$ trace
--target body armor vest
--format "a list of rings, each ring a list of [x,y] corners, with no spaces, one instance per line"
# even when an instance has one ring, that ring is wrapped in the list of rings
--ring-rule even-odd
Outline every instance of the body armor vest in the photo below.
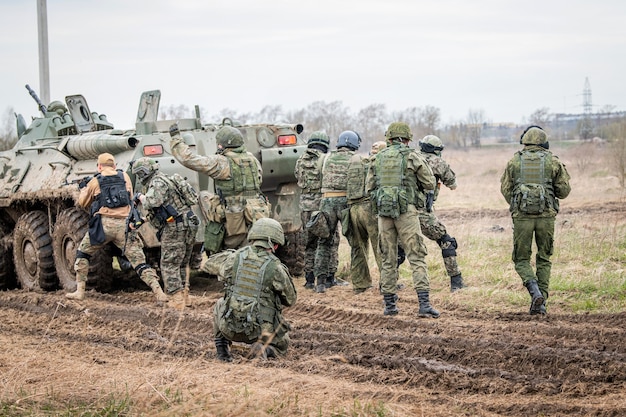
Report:
[[[406,177],[407,158],[412,149],[405,146],[391,145],[381,151],[377,156],[375,161],[376,165],[377,188],[388,187],[398,187],[407,194],[407,199],[410,204],[415,204],[418,190],[417,183],[415,177]]]
[[[341,152],[334,150],[325,158],[322,173],[322,192],[345,191],[347,187],[347,176],[348,166],[353,153],[354,152]]]
[[[120,207],[129,206],[131,201],[130,194],[126,187],[126,182],[122,170],[117,170],[117,174],[113,176],[109,176],[97,175],[100,191],[97,200],[99,207],[117,208]]]
[[[260,193],[260,184],[258,178],[258,167],[255,158],[244,151],[238,152],[231,150],[224,153],[224,156],[228,158],[231,174],[230,179],[224,180],[214,180],[216,191],[221,192],[224,197],[236,196],[241,194],[252,196]]]
[[[519,171],[517,174],[514,195],[512,202],[512,208],[516,208],[521,212],[527,214],[541,214],[549,207],[554,207],[555,196],[552,184],[552,158],[549,152],[538,151],[534,152],[526,151],[520,151],[518,155],[520,159]]]
[[[366,182],[366,177],[368,172],[369,160],[356,154],[352,156],[348,170],[347,193],[347,197],[348,201],[356,201],[369,196],[365,193]]]
[[[313,194],[321,192],[322,184],[322,169],[326,155],[318,151],[307,149],[302,158],[299,165],[303,168],[299,171],[303,174],[298,179],[298,185],[302,190],[303,193]]]

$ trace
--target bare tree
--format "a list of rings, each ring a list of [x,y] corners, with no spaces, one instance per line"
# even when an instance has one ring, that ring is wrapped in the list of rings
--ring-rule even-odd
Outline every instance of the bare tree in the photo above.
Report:
[[[549,108],[545,107],[535,110],[529,117],[529,124],[534,125],[541,126],[542,128],[551,124],[552,118],[550,114]]]
[[[0,150],[5,150],[10,149],[14,146],[17,141],[16,126],[16,120],[14,110],[12,107],[7,107],[4,113],[0,122]]]
[[[385,104],[374,104],[360,110],[356,117],[354,125],[351,129],[359,133],[363,141],[360,148],[362,152],[368,152],[372,144],[377,141],[384,140],[384,133],[388,123],[388,117]]]
[[[470,109],[468,113],[467,124],[467,132],[469,136],[471,143],[472,147],[481,147],[481,137],[484,124],[486,122],[486,118],[485,113],[483,109]]]

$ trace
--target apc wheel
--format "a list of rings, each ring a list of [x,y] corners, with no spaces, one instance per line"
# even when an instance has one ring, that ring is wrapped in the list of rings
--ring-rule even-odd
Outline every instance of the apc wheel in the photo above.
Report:
[[[41,211],[34,211],[22,215],[17,221],[14,234],[13,249],[14,262],[17,279],[23,289],[32,290],[53,290],[56,286],[56,278],[53,255],[52,242],[49,232],[49,224],[47,215]]]
[[[276,253],[276,255],[284,265],[288,267],[290,274],[295,277],[302,275],[304,267],[304,247],[303,243],[302,232],[297,232],[293,233],[288,233],[285,235],[286,245],[280,246]]]
[[[0,290],[12,289],[17,286],[17,282],[15,276],[15,271],[13,261],[12,252],[12,248],[9,244],[6,237],[0,240]]]
[[[67,291],[75,291],[76,287],[76,280],[74,268],[74,264],[76,257],[76,252],[84,236],[88,229],[88,215],[83,211],[76,208],[70,208],[63,211],[58,215],[52,237],[53,253],[56,270],[60,286]]]

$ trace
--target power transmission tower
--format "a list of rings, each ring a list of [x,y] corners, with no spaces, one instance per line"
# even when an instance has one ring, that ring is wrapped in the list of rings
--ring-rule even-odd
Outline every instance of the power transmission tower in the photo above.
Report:
[[[592,111],[592,94],[590,84],[588,77],[586,77],[583,92],[583,118],[580,124],[580,135],[582,140],[591,139],[593,134],[593,125],[591,117]]]

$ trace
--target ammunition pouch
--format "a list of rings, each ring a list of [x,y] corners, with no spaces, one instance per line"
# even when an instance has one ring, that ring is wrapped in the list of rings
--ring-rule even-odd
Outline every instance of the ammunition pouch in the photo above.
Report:
[[[199,204],[202,214],[204,218],[207,223],[212,222],[216,223],[220,223],[224,222],[225,216],[224,204],[222,202],[219,195],[205,191],[201,191],[199,194]]]
[[[245,201],[244,215],[247,224],[252,224],[257,220],[261,218],[269,218],[271,215],[271,204],[264,197],[260,196],[259,197],[247,199]]]
[[[313,234],[313,235],[323,239],[330,237],[329,221],[325,212],[319,211],[314,211],[306,225],[307,232]]]
[[[219,222],[207,222],[205,227],[204,238],[204,248],[206,252],[211,254],[219,252],[222,248],[225,234],[225,228],[223,223]]]

